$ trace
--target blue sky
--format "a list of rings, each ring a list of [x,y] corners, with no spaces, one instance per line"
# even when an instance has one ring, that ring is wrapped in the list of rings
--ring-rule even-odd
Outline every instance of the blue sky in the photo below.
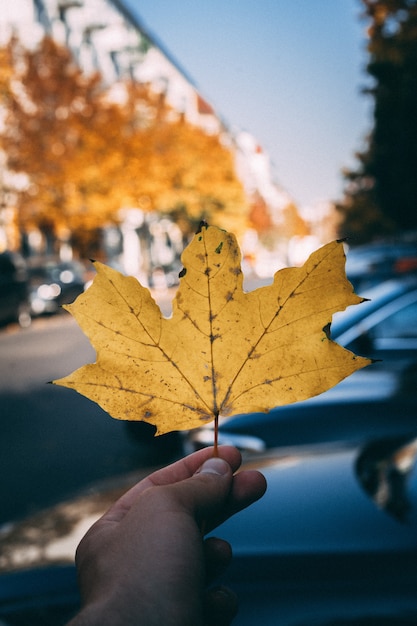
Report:
[[[192,78],[200,90],[229,124],[250,131],[271,157],[277,181],[301,204],[308,205],[320,200],[341,199],[343,184],[340,170],[354,163],[354,153],[362,148],[366,134],[371,128],[371,100],[360,92],[367,83],[365,25],[359,18],[361,7],[359,0],[124,0]]]

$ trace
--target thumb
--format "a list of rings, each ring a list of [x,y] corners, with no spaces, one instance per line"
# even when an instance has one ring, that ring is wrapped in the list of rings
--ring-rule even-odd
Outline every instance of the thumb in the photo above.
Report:
[[[211,457],[204,462],[191,479],[194,479],[202,475],[211,475],[227,477],[228,475],[232,478],[232,469],[227,461],[219,457]]]
[[[193,476],[183,481],[171,486],[175,489],[177,497],[180,498],[182,505],[198,520],[204,520],[205,525],[213,528],[223,516],[227,505],[233,482],[233,472],[231,466],[223,459],[217,457],[206,460]]]

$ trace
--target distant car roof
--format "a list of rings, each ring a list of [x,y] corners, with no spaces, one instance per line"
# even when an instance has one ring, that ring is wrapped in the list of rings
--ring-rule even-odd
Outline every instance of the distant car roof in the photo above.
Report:
[[[373,312],[397,298],[412,291],[417,290],[417,277],[411,276],[398,279],[394,279],[383,282],[374,287],[358,294],[368,300],[360,304],[348,307],[345,311],[337,313],[333,316],[333,320],[331,326],[331,333],[333,338],[338,338],[349,328]]]

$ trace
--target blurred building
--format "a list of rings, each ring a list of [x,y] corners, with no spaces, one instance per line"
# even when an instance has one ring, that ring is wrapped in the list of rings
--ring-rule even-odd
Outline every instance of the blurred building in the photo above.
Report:
[[[183,113],[190,122],[200,126],[208,132],[219,132],[221,124],[219,117],[198,91],[193,81],[155,37],[148,32],[136,16],[126,8],[121,0],[15,0],[3,4],[0,14],[0,44],[5,44],[13,33],[17,33],[22,42],[29,48],[35,46],[45,34],[52,36],[57,42],[68,47],[82,69],[87,73],[99,71],[107,85],[117,84],[118,80],[127,77],[145,83],[150,83],[156,91],[164,92],[169,103],[177,110]]]
[[[283,212],[292,199],[274,182],[269,159],[249,133],[230,129],[198,89],[193,80],[153,34],[149,32],[139,18],[124,5],[123,0],[14,0],[2,4],[0,15],[0,45],[6,44],[12,34],[17,34],[28,49],[35,46],[45,34],[52,36],[56,41],[68,47],[83,70],[88,73],[98,70],[111,90],[114,98],[123,97],[117,92],[121,79],[128,77],[142,83],[149,83],[155,91],[164,93],[168,103],[191,123],[199,126],[209,133],[220,133],[226,145],[230,146],[236,157],[236,171],[243,184],[249,199],[261,199],[262,205],[273,226],[280,227]]]

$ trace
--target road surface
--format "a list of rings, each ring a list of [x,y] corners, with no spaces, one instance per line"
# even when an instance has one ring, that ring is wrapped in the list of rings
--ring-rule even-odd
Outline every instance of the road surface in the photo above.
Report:
[[[171,457],[161,453],[160,438],[155,439],[156,447],[139,443],[128,434],[125,422],[112,419],[94,403],[73,391],[47,383],[52,380],[64,376],[85,363],[95,361],[95,355],[89,343],[68,313],[54,317],[35,320],[31,328],[21,331],[16,325],[0,331],[0,524],[32,513],[39,509],[59,501],[98,480],[132,471],[142,466],[163,461]]]

